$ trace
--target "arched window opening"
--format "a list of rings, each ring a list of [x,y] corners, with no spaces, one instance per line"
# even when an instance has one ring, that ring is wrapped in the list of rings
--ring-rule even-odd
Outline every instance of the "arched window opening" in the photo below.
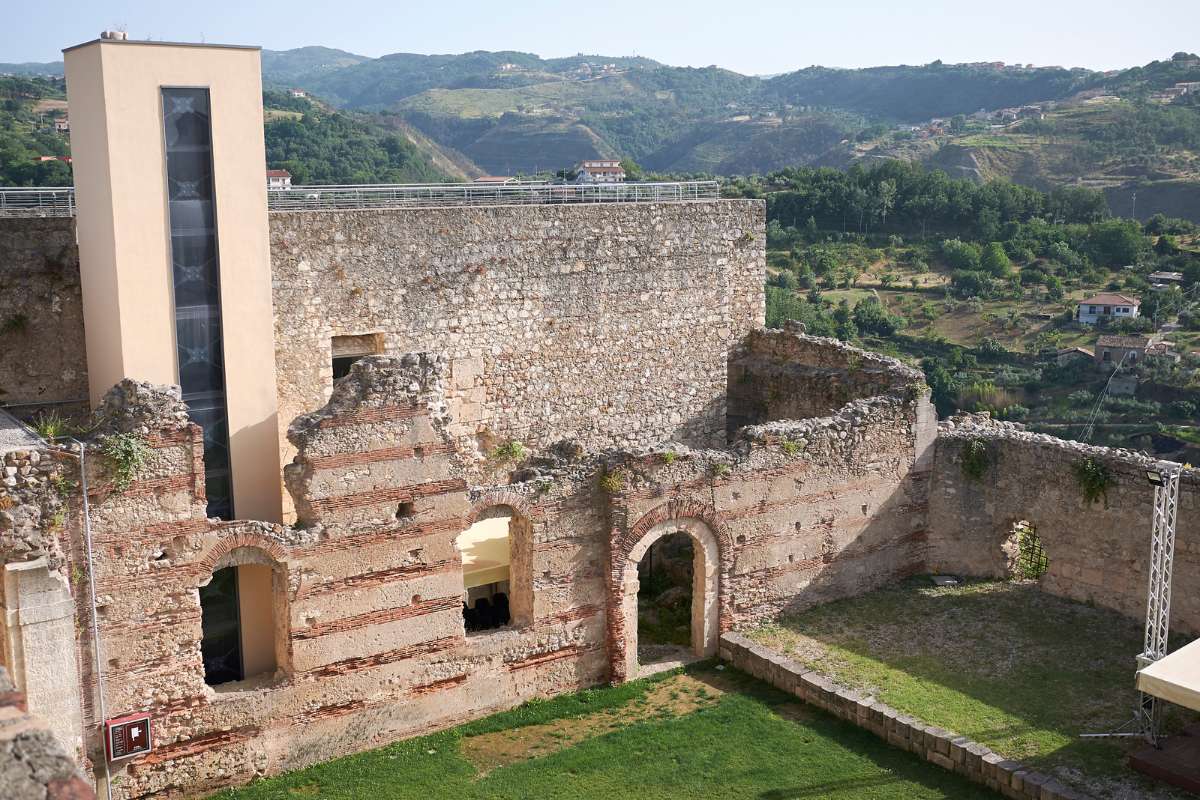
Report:
[[[1048,570],[1048,557],[1034,526],[1029,521],[1021,520],[1014,523],[1011,534],[1004,548],[1009,561],[1009,574],[1015,580],[1039,580]]]
[[[461,553],[463,568],[463,591],[462,604],[465,629],[470,633],[526,624],[530,621],[532,604],[530,531],[528,522],[507,507],[495,507],[480,515],[476,521],[456,539],[456,544]]]
[[[284,660],[280,653],[286,654],[285,636],[281,632],[281,621],[286,617],[275,598],[282,596],[281,577],[271,564],[251,563],[232,563],[215,569],[209,582],[199,588],[202,622],[201,650],[206,684],[214,686],[274,673]],[[227,557],[225,561],[246,560],[244,551],[241,559]]]

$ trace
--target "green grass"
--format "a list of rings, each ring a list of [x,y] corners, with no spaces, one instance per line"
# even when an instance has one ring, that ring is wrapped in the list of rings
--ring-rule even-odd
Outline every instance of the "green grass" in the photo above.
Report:
[[[1080,738],[1081,733],[1113,731],[1132,717],[1136,696],[1133,689],[1134,655],[1141,650],[1141,624],[1115,613],[1049,596],[1030,583],[979,582],[940,590],[921,577],[856,598],[819,607],[754,632],[754,638],[793,655],[843,684],[869,689],[893,707],[980,742],[1005,755],[1079,785],[1078,769],[1095,781],[1085,787],[1099,797],[1119,797],[1124,786],[1141,780],[1124,766],[1125,754],[1136,741]],[[1185,721],[1181,712],[1169,721],[1175,727]]]
[[[301,770],[216,795],[229,800],[291,800],[298,798],[418,800],[527,798],[583,800],[635,796],[642,800],[689,798],[755,798],[759,800],[830,798],[918,799],[923,798],[993,798],[998,796],[885,744],[869,734],[814,711],[809,713],[792,698],[732,670],[718,672],[710,665],[692,669],[692,676],[722,686],[718,700],[682,716],[662,714],[623,727],[608,727],[571,746],[494,769],[482,777],[459,750],[468,736],[559,719],[617,705],[638,702],[652,684],[666,676],[537,703],[464,726]]]

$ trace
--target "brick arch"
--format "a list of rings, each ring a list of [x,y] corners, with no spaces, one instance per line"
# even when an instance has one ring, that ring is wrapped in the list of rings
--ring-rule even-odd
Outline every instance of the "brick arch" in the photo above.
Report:
[[[219,561],[238,548],[252,548],[263,552],[281,566],[288,555],[282,545],[255,531],[232,528],[228,535],[223,536],[198,563],[197,568],[202,574],[211,574]]]
[[[719,634],[731,628],[728,592],[732,546],[727,532],[712,520],[715,516],[712,506],[691,501],[671,500],[649,511],[625,531],[613,529],[609,580],[608,625],[610,670],[613,683],[635,678],[637,670],[637,564],[653,542],[673,532],[686,532],[693,541],[695,587],[693,591],[693,649],[700,656],[714,653]]]
[[[717,522],[715,509],[712,505],[688,500],[672,499],[650,510],[624,532],[615,531],[612,540],[614,556],[618,553],[626,557],[654,526],[670,521],[689,518],[698,520],[706,525],[713,533],[720,548],[723,562],[733,549],[732,541],[724,527]]]
[[[507,488],[500,488],[487,491],[472,503],[464,521],[467,526],[475,523],[483,512],[498,506],[505,506],[510,507],[521,516],[528,520],[532,520],[534,511],[532,506],[524,495]]]

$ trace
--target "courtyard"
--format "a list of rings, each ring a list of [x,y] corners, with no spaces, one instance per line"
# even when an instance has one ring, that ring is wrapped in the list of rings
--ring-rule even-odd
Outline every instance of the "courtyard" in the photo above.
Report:
[[[663,798],[755,798],[762,800],[813,798],[935,799],[972,800],[999,796],[883,743],[870,734],[828,716],[733,669],[708,661],[625,684],[540,700],[454,728],[260,781],[215,795],[222,800],[266,800],[379,798],[433,800],[472,798]]]
[[[977,581],[949,587],[934,587],[928,577],[918,577],[867,594],[784,617],[752,633],[750,638],[786,654],[844,685],[867,690],[896,709],[970,738],[1094,797],[1162,799],[1192,797],[1147,780],[1124,765],[1129,751],[1143,745],[1139,739],[1081,738],[1081,734],[1115,731],[1131,719],[1137,696],[1134,686],[1134,656],[1142,647],[1142,624],[1119,614],[1045,594],[1034,581]],[[1196,720],[1191,713],[1168,705],[1165,730],[1171,733]],[[1186,642],[1172,642],[1172,651]]]

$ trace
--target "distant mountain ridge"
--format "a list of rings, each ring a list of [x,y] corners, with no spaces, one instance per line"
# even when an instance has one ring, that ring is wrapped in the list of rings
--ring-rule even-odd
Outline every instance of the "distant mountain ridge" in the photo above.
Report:
[[[396,133],[413,141],[436,169],[454,177],[558,170],[588,157],[626,157],[657,173],[735,175],[805,165],[846,167],[861,161],[900,157],[976,179],[1005,178],[1043,188],[1076,182],[1104,189],[1112,198],[1129,198],[1138,186],[1140,213],[1153,192],[1145,186],[1162,182],[1175,210],[1191,203],[1190,185],[1200,185],[1200,147],[1195,144],[1200,124],[1200,88],[1185,94],[1181,87],[1200,81],[1200,57],[1186,52],[1144,66],[1111,72],[989,63],[905,65],[849,69],[811,67],[773,76],[749,76],[717,67],[674,67],[647,58],[593,55],[547,58],[521,51],[476,51],[459,54],[394,53],[376,59],[335,48],[315,46],[282,51],[263,50],[263,80],[268,89],[302,88],[324,105],[352,113],[364,124],[379,125],[378,138]],[[61,75],[62,63],[0,65],[0,72]]]

